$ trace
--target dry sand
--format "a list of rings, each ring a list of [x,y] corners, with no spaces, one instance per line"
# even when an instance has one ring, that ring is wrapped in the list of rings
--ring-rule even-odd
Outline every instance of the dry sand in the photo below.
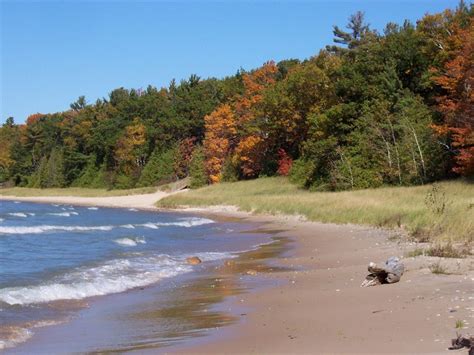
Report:
[[[241,315],[241,321],[214,333],[197,344],[170,349],[174,353],[396,353],[446,353],[451,340],[456,334],[455,324],[457,320],[463,321],[463,329],[457,330],[464,335],[473,334],[474,310],[474,264],[472,258],[455,260],[420,257],[403,259],[407,270],[398,284],[364,288],[359,287],[366,274],[367,265],[370,261],[381,262],[394,255],[402,257],[415,246],[392,237],[394,233],[360,226],[324,224],[300,221],[294,218],[264,216],[260,217],[237,213],[231,207],[207,209],[189,209],[185,211],[245,217],[249,221],[267,222],[268,230],[285,229],[277,235],[292,237],[294,247],[288,256],[276,262],[293,270],[247,277],[277,278],[279,286],[261,290],[238,296],[230,302],[229,310],[238,309],[243,305],[250,311]],[[154,194],[100,198],[49,197],[13,198],[19,200],[134,208],[154,208],[152,203],[166,195],[162,192]],[[454,275],[433,274],[428,266],[438,262]]]
[[[121,196],[99,197],[58,196],[44,196],[20,197],[4,195],[0,195],[0,200],[9,200],[24,201],[44,203],[58,203],[79,205],[88,206],[116,207],[121,208],[133,208],[151,210],[157,210],[156,206],[153,205],[159,200],[165,197],[173,194],[182,192],[187,190],[180,190],[182,191],[171,192],[157,191],[153,193]]]

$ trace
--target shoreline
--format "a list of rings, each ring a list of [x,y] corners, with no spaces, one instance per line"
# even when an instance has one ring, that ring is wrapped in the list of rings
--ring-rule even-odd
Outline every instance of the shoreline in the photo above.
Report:
[[[400,282],[396,284],[365,288],[358,287],[366,275],[367,264],[371,261],[380,263],[393,255],[402,257],[415,246],[408,243],[394,241],[392,232],[363,226],[327,224],[302,221],[292,217],[252,215],[229,207],[191,208],[172,210],[163,210],[143,203],[142,195],[113,197],[114,205],[110,204],[112,197],[91,198],[70,196],[18,198],[13,196],[0,196],[0,200],[12,200],[47,203],[61,203],[92,206],[131,208],[203,214],[209,216],[238,218],[245,222],[264,222],[266,229],[281,230],[276,235],[290,238],[295,244],[290,256],[276,260],[279,265],[295,270],[271,274],[259,273],[258,277],[277,280],[278,286],[249,293],[231,302],[236,307],[244,305],[251,310],[241,321],[226,327],[225,331],[202,338],[198,344],[182,344],[161,350],[172,353],[212,353],[313,352],[432,353],[444,353],[456,335],[455,322],[460,319],[465,326],[457,332],[464,335],[472,334],[471,324],[474,320],[474,275],[472,258],[461,260],[449,260],[425,257],[403,258],[406,270]],[[429,266],[439,260],[452,268],[462,264],[458,274],[438,275],[432,273]]]

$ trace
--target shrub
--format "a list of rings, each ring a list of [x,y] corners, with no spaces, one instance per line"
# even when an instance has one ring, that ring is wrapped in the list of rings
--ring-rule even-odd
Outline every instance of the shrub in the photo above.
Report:
[[[150,158],[148,162],[145,166],[138,181],[138,186],[140,187],[156,185],[162,182],[169,182],[173,180],[175,176],[174,171],[174,161],[176,154],[177,147],[172,148],[167,150],[159,150],[155,149]]]
[[[291,182],[301,187],[309,187],[312,181],[313,173],[314,173],[315,165],[312,161],[308,161],[303,159],[297,159],[292,165],[289,176]]]
[[[205,167],[205,157],[203,148],[200,146],[194,150],[190,163],[190,178],[191,176],[190,187],[193,188],[198,188],[206,185],[208,180]]]

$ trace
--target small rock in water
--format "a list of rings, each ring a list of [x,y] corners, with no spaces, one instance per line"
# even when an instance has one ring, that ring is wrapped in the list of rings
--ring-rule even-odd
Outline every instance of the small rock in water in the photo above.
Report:
[[[187,263],[191,265],[196,265],[201,263],[202,262],[200,258],[195,256],[193,257],[188,257],[186,260]]]
[[[257,275],[257,271],[252,269],[251,269],[247,271],[247,275],[251,275],[253,276]]]

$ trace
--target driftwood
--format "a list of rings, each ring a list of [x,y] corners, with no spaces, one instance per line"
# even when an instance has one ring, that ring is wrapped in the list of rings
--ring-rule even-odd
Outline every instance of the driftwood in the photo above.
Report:
[[[472,337],[468,338],[458,335],[457,339],[452,339],[452,346],[448,348],[450,349],[448,350],[458,350],[464,348],[470,349],[469,350],[469,355],[474,355],[474,338]]]
[[[390,257],[382,266],[378,266],[375,263],[371,262],[368,267],[369,275],[367,275],[366,279],[362,282],[361,287],[365,287],[374,286],[382,284],[388,284],[395,283],[399,281],[404,272],[404,266],[402,262],[396,257]]]

